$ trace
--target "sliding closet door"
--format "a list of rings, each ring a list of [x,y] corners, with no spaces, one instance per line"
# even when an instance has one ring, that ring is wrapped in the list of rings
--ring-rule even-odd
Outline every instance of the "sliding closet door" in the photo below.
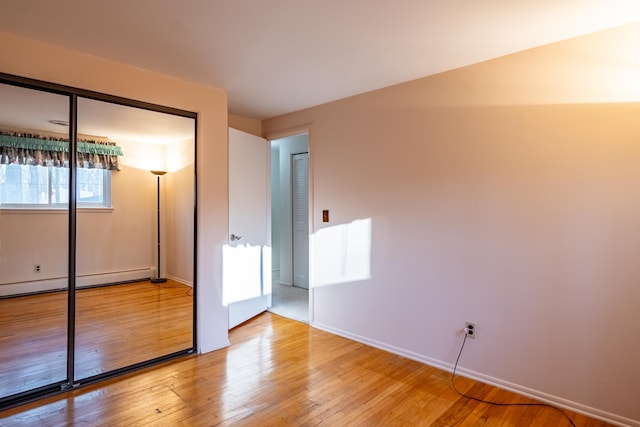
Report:
[[[78,97],[77,239],[75,351],[75,380],[82,380],[193,348],[194,219],[195,125],[194,119],[129,106]]]
[[[70,97],[62,95],[0,83],[0,406],[9,403],[29,393],[45,392],[49,389],[60,389],[67,381],[67,353],[69,244],[69,126]]]

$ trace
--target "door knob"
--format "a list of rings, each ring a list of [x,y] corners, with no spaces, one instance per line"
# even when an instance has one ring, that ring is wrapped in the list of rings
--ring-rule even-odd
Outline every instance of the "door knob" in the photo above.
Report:
[[[232,241],[239,241],[242,237],[243,236],[234,235],[236,234],[231,234],[230,239]]]

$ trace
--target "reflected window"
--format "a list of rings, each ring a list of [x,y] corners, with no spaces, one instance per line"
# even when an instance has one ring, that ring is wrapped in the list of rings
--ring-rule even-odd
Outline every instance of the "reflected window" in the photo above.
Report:
[[[0,169],[0,206],[7,208],[15,207],[46,208],[65,207],[69,199],[69,171],[65,168],[12,164],[1,164]],[[102,169],[77,168],[77,202],[79,207],[110,207],[111,201],[110,189],[111,175],[110,171]]]
[[[104,169],[99,169],[77,168],[77,202],[79,207],[110,207],[111,203],[111,172]]]
[[[92,138],[79,139],[77,143],[77,154],[75,164],[71,164],[69,154],[69,141],[65,134],[42,130],[43,135],[26,131],[16,131],[0,129],[0,208],[63,208],[68,204],[70,191],[69,186],[69,167],[75,167],[77,172],[77,202],[79,207],[110,207],[111,171],[119,170],[119,157],[123,155],[121,148],[114,142],[101,138],[98,142]]]

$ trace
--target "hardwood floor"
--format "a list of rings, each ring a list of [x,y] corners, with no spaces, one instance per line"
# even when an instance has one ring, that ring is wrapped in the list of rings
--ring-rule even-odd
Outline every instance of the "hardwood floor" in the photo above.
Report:
[[[192,347],[192,293],[190,287],[173,281],[155,285],[148,281],[77,290],[76,302],[76,379],[84,378]],[[67,342],[67,291],[0,299],[0,397],[65,380],[66,376]]]
[[[38,425],[51,426],[83,425],[92,426],[339,426],[570,426],[560,412],[545,407],[495,407],[461,397],[452,389],[450,374],[431,367],[312,328],[305,324],[267,312],[230,331],[231,346],[205,355],[190,356],[101,383],[77,389],[64,394],[0,413],[0,424],[4,426]],[[455,381],[460,390],[482,398],[505,402],[531,402],[528,398],[460,377]],[[577,426],[604,426],[608,424],[577,414],[568,413]]]

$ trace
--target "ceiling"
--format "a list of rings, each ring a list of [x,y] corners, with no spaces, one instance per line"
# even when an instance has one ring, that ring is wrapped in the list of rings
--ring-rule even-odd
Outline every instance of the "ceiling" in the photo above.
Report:
[[[372,90],[446,71],[519,51],[626,24],[640,20],[640,3],[636,0],[397,0],[146,0],[87,1],[83,0],[0,0],[0,30],[195,82],[228,90],[229,113],[264,119]]]
[[[78,102],[78,133],[81,138],[109,139],[118,143],[127,141],[148,144],[167,144],[193,140],[195,132],[195,122],[190,118],[79,97]],[[62,137],[68,135],[69,127],[51,123],[51,121],[69,122],[69,97],[52,93],[4,84],[0,84],[0,131],[32,131],[37,134],[42,132],[48,135],[57,134]]]

